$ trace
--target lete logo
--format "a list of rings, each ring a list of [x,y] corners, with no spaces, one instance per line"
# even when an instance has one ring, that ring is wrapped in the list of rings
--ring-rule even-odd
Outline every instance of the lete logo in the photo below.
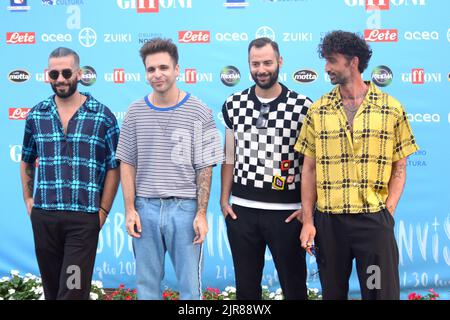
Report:
[[[369,42],[397,42],[398,40],[398,33],[397,29],[366,29],[364,32],[365,40]]]
[[[35,32],[7,32],[6,35],[6,43],[9,44],[35,44],[36,40],[35,36]]]
[[[179,31],[178,34],[178,41],[181,43],[209,43],[210,41],[210,32],[208,31]]]
[[[12,120],[25,120],[27,116],[27,115],[31,109],[29,108],[9,108],[9,119]]]

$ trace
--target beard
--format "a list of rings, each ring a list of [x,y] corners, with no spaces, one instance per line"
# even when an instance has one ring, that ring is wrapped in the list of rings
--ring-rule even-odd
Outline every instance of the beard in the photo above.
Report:
[[[330,78],[330,82],[334,85],[338,85],[337,84],[341,85],[345,85],[348,81],[347,77],[346,77],[341,74],[331,73],[329,72],[328,74]]]
[[[269,72],[265,74],[251,73],[252,78],[257,85],[261,88],[264,89],[268,89],[272,87],[273,85],[277,83],[279,74],[279,66],[277,66],[277,69],[272,73]],[[257,79],[258,75],[268,75],[269,78],[268,81],[269,82],[263,83]]]
[[[77,90],[78,82],[75,78],[74,80],[68,83],[69,87],[65,89],[58,88],[58,86],[62,84],[67,84],[64,82],[51,83],[51,87],[54,92],[59,98],[64,99],[71,97]]]

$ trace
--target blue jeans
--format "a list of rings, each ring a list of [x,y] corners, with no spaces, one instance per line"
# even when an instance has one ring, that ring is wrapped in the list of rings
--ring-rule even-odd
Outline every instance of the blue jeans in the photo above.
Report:
[[[176,275],[181,299],[186,300],[200,300],[202,295],[201,284],[201,273],[203,261],[203,254],[202,245],[193,245],[195,235],[193,224],[197,209],[197,201],[193,199],[182,199],[178,198],[164,199],[136,197],[135,208],[139,214],[142,226],[141,238],[133,238],[133,246],[136,263],[137,294],[139,300],[162,300],[162,292],[161,283],[164,277],[165,261],[165,255],[167,251],[172,261]]]

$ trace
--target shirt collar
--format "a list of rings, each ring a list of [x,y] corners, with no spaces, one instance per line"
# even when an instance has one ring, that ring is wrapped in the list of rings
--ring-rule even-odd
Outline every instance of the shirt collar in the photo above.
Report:
[[[368,91],[364,99],[363,104],[364,102],[381,106],[382,104],[382,99],[380,99],[382,93],[380,89],[376,87],[374,83],[370,81],[364,81],[368,86]],[[330,105],[334,107],[340,107],[342,103],[341,94],[340,96],[339,84],[333,88],[333,90],[324,96],[324,101],[322,105]]]

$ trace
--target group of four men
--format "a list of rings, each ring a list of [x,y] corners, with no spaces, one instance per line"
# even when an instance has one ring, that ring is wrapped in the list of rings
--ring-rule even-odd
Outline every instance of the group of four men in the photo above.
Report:
[[[225,218],[234,267],[238,299],[261,299],[261,283],[266,246],[270,248],[285,299],[307,299],[305,252],[316,255],[324,299],[346,299],[349,291],[348,283],[355,258],[363,299],[399,299],[398,253],[393,230],[393,215],[402,192],[406,176],[406,157],[418,149],[404,110],[400,103],[360,77],[369,62],[372,52],[364,40],[354,33],[333,30],[324,37],[319,46],[319,56],[326,59],[325,70],[335,88],[316,102],[289,89],[277,80],[283,62],[277,43],[267,38],[254,39],[248,46],[248,60],[254,86],[230,96],[223,105],[222,112],[226,127],[225,156],[211,110],[196,97],[179,89],[175,83],[179,72],[177,47],[169,40],[156,38],[143,45],[140,52],[152,92],[130,105],[120,132],[115,118],[109,109],[87,93],[80,93],[76,86],[82,75],[78,55],[68,48],[57,48],[49,56],[49,76],[54,95],[35,106],[27,116],[23,145],[21,171],[24,200],[32,223],[36,252],[46,299],[88,299],[99,232],[111,208],[120,180],[125,204],[127,233],[132,236],[136,267],[137,293],[139,299],[161,299],[166,251],[170,255],[178,282],[180,299],[201,299],[202,245],[208,231],[206,216],[213,166],[222,163],[220,206]],[[80,285],[76,287],[66,285],[74,266],[80,269]],[[37,187],[34,188],[36,159],[39,159]],[[371,281],[374,272],[379,272],[376,281]]]

